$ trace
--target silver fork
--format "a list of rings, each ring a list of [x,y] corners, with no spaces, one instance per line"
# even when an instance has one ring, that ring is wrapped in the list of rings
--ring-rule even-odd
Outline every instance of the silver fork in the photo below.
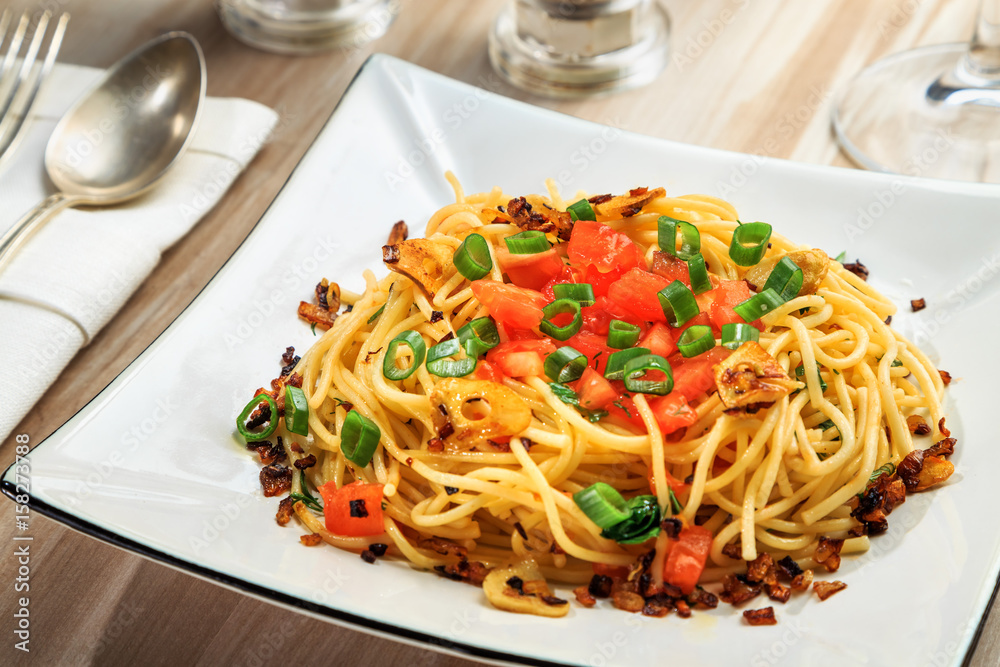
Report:
[[[13,27],[14,15],[10,9],[5,9],[0,17],[0,52],[5,51],[0,67],[0,160],[14,143],[25,123],[42,83],[53,67],[70,17],[68,13],[62,13],[56,21],[41,63],[36,64],[52,19],[52,11],[46,11],[41,14],[29,37],[31,13],[25,11]],[[27,37],[27,48],[21,53]]]

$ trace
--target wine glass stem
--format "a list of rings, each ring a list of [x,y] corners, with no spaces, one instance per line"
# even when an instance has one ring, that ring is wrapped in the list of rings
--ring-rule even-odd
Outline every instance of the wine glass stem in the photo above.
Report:
[[[970,44],[970,48],[967,58],[967,69],[979,76],[992,81],[1000,81],[1000,0],[982,0],[975,33]]]

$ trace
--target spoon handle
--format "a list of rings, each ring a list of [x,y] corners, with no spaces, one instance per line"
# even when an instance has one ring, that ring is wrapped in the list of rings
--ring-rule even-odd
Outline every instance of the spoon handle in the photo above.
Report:
[[[12,258],[14,254],[29,238],[35,232],[58,212],[67,207],[79,202],[79,198],[61,193],[56,193],[43,200],[33,209],[26,214],[9,230],[0,239],[0,274]]]

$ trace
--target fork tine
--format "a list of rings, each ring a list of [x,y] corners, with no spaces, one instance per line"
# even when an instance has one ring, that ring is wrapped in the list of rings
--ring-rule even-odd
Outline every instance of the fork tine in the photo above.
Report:
[[[48,23],[51,17],[51,11],[45,11],[40,19],[35,29],[27,51],[22,61],[20,68],[12,86],[7,93],[6,98],[0,104],[0,119],[6,120],[8,114],[17,92],[24,83],[34,63],[48,27]],[[23,18],[28,18],[27,11]]]
[[[2,81],[7,74],[12,68],[18,54],[28,26],[29,16],[26,11],[22,16],[18,25],[8,45],[6,54],[3,61],[0,65],[0,81]]]
[[[33,66],[50,21],[51,12],[45,12],[36,29],[28,55],[26,55],[19,80],[25,83],[27,92],[17,97],[12,97],[10,102],[18,102],[15,108],[11,109],[9,114],[0,114],[0,159],[15,141],[29,114],[43,82],[51,71],[61,46],[70,16],[67,12],[60,15],[48,44],[43,61],[29,80],[27,76]],[[6,131],[3,126],[10,124]]]

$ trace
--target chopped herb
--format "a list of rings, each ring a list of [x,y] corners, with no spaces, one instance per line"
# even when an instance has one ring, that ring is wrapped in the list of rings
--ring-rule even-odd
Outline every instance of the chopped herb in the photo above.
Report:
[[[322,513],[324,508],[320,502],[309,490],[305,471],[300,471],[300,480],[302,493],[293,493],[289,495],[293,500],[302,502],[311,510]]]
[[[811,307],[805,307],[798,310],[799,314],[802,315],[807,314]]]
[[[679,514],[683,511],[683,507],[677,498],[672,488],[668,487],[668,491],[671,509],[673,514]]]
[[[625,412],[628,418],[631,418],[632,415],[625,405],[620,401],[616,401],[612,404]]]
[[[371,324],[375,322],[379,317],[384,310],[385,306],[384,304],[368,319],[367,324]]]
[[[846,250],[842,251],[836,256],[835,261],[842,263],[843,263],[846,258]]]
[[[891,367],[899,367],[903,366],[903,362],[898,359],[894,359],[891,364]]]
[[[311,331],[314,336],[317,335],[316,332],[316,324],[315,322],[311,324]]]
[[[834,421],[830,420],[826,420],[818,425],[817,428],[824,430],[835,427]]]
[[[817,456],[820,461],[822,461],[829,457],[829,454],[824,452],[825,453],[817,453]]]
[[[548,383],[554,395],[560,399],[563,403],[576,407],[579,412],[592,423],[595,423],[609,414],[604,410],[589,410],[580,406],[578,395],[573,389],[562,383]]]

